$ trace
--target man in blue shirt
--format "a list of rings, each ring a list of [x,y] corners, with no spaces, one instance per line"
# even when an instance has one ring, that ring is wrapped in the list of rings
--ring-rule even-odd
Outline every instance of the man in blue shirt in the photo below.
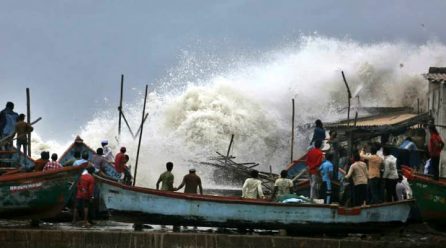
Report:
[[[412,137],[407,137],[401,144],[399,147],[398,154],[398,158],[397,165],[399,169],[401,165],[412,166],[410,167],[415,167],[420,163],[419,160],[419,156],[417,151],[417,147],[416,145],[411,138]]]
[[[329,153],[325,155],[325,159],[321,165],[320,167],[320,171],[322,176],[322,181],[323,181],[321,189],[321,194],[323,197],[325,205],[326,204],[331,204],[332,185],[333,173],[333,162],[332,164],[333,154]]]
[[[411,150],[416,150],[417,148],[417,147],[414,142],[413,142],[411,137],[407,137],[402,143],[399,147],[400,149]]]

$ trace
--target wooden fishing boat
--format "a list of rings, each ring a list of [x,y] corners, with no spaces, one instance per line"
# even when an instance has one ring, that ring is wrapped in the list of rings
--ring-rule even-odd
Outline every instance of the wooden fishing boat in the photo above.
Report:
[[[59,163],[63,165],[70,160],[74,159],[74,155],[75,151],[81,153],[79,154],[88,153],[89,157],[88,160],[91,160],[96,152],[90,147],[84,143],[80,137],[77,137],[76,139],[69,147],[60,157],[59,159]],[[107,163],[103,169],[105,171],[103,171],[107,177],[116,181],[120,179],[121,178],[121,174],[117,172],[116,171],[113,164],[109,163]]]
[[[40,219],[54,216],[58,214],[66,204],[74,192],[75,187],[73,186],[79,178],[84,168],[80,167],[69,167],[60,169],[41,172],[24,172],[0,176],[0,218],[5,219]]]
[[[402,166],[402,172],[407,178],[411,187],[417,206],[421,214],[423,220],[436,224],[440,224],[445,225],[446,217],[446,178],[440,178],[438,181],[429,176],[423,175],[415,172],[415,170],[406,166]]]
[[[138,223],[204,226],[273,229],[295,229],[309,230],[313,228],[331,230],[339,230],[339,228],[349,228],[354,231],[404,223],[408,217],[412,200],[389,203],[353,208],[344,208],[337,205],[307,204],[292,204],[280,203],[263,200],[243,199],[239,197],[229,197],[189,194],[163,191],[152,189],[123,185],[107,179],[97,177],[96,182],[101,192],[101,197],[111,214],[111,218],[118,221]]]
[[[24,170],[28,170],[33,168],[35,164],[33,159],[22,152],[16,152],[18,151],[14,149],[12,150],[4,151],[0,151],[0,174],[13,170],[18,169]]]

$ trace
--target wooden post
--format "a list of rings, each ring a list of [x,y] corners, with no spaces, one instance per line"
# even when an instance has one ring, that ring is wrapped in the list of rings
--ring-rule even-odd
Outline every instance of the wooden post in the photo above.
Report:
[[[347,152],[347,158],[350,159],[352,155],[353,149],[353,135],[352,130],[349,130],[348,133],[348,138],[347,145],[348,149]]]
[[[121,111],[121,115],[124,120],[124,121],[127,126],[129,131],[132,136],[132,137],[136,137],[133,133],[131,128],[126,118],[124,113],[122,112]]]
[[[234,137],[234,133],[233,135],[232,133],[230,143],[228,148],[226,156],[224,165],[226,166],[227,164],[227,160],[228,162],[230,152]]]
[[[343,71],[341,71],[344,82],[347,89],[348,97],[348,107],[347,122],[347,126],[349,126],[350,116],[351,96],[352,98],[351,93],[351,92],[348,84]]]
[[[148,85],[146,85],[145,91],[145,95],[143,108],[141,126],[141,130],[139,134],[139,139],[138,143],[136,159],[135,164],[134,177],[133,182],[133,186],[135,186],[136,182],[137,171],[139,156],[141,143],[143,130],[143,125],[145,114],[145,110],[147,97],[148,89]]]
[[[417,99],[417,112],[418,116],[420,113],[420,101],[418,97]]]
[[[295,115],[295,101],[296,100],[292,99],[292,119],[291,123],[292,128],[291,133],[291,157],[290,162],[294,161],[293,160],[293,156],[294,142],[294,135],[295,137],[294,131]]]
[[[421,114],[420,113],[420,101],[418,97],[417,99],[417,115]],[[418,124],[418,128],[421,128],[421,124]]]
[[[26,92],[27,110],[27,123],[30,124],[31,122],[31,118],[30,101],[30,92],[29,88],[26,88]],[[30,132],[27,136],[28,145],[27,154],[25,155],[31,156],[31,134]]]
[[[123,73],[121,76],[121,80],[120,95],[120,101],[118,109],[119,110],[119,114],[118,129],[118,136],[120,139],[121,129],[121,125],[122,109],[123,93],[124,77]]]
[[[427,108],[427,112],[430,112],[430,97],[428,97]]]
[[[272,167],[270,164],[269,169],[269,176],[271,181],[274,181],[274,178],[272,172]]]

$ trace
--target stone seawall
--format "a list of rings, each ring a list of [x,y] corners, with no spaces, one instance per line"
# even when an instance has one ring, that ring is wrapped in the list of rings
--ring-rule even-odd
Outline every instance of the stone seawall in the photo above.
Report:
[[[354,248],[395,247],[438,247],[442,245],[445,240],[436,240],[439,242],[417,243],[397,241],[390,242],[386,241],[372,241],[297,237],[271,236],[241,235],[210,234],[196,233],[176,233],[154,232],[114,231],[74,230],[47,230],[25,229],[0,229],[0,248],[99,248],[144,248],[148,247],[159,248],[184,247],[191,248],[199,248],[203,247],[216,248],[238,247],[269,248],[273,247],[282,248],[309,247],[313,248],[326,247],[346,248],[350,247]]]

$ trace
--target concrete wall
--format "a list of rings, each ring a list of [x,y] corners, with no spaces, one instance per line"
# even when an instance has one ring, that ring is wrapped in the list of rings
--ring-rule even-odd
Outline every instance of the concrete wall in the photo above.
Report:
[[[98,248],[137,248],[148,247],[159,248],[182,247],[195,248],[204,247],[215,248],[238,247],[267,248],[316,247],[357,248],[392,247],[438,247],[444,245],[444,239],[438,240],[430,240],[422,243],[394,241],[390,242],[386,241],[375,241],[326,239],[295,237],[271,236],[237,235],[211,234],[185,233],[164,233],[148,232],[116,231],[68,230],[60,231],[62,230],[10,229],[0,229],[0,247],[5,248]]]

